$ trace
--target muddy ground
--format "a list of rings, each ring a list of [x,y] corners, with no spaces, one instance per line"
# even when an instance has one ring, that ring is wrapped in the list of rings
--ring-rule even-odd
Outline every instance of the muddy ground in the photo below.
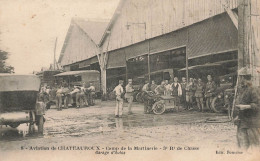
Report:
[[[228,122],[227,114],[206,113],[202,113],[195,111],[187,111],[181,110],[178,112],[174,110],[165,113],[161,115],[147,114],[143,114],[143,106],[134,102],[132,115],[127,115],[127,104],[124,105],[124,114],[122,118],[115,118],[114,113],[115,101],[108,101],[106,102],[99,102],[94,106],[77,109],[71,108],[58,111],[54,106],[46,112],[45,119],[46,117],[44,136],[32,135],[28,135],[28,128],[27,124],[21,125],[17,128],[1,127],[0,151],[6,151],[27,150],[31,147],[59,147],[63,146],[63,148],[70,146],[99,146],[106,150],[106,147],[137,146],[155,146],[160,149],[167,148],[167,150],[179,147],[184,148],[199,148],[199,150],[204,150],[213,149],[210,151],[213,155],[219,150],[237,149],[236,140],[236,128],[232,122]],[[219,121],[218,123],[206,122],[207,118]],[[95,154],[96,148],[93,152]]]

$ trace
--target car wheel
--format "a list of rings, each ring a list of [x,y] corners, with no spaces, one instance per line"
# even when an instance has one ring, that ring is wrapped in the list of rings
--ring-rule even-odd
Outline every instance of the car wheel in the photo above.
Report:
[[[224,106],[224,102],[222,98],[215,97],[212,102],[211,105],[212,108],[214,112],[219,113],[223,111]]]

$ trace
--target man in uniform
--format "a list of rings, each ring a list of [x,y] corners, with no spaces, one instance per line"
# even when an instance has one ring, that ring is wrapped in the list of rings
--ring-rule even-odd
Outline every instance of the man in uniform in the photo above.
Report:
[[[86,89],[89,90],[90,94],[89,92],[89,105],[93,106],[94,104],[95,88],[93,84],[93,83],[90,83],[90,87]]]
[[[132,83],[132,79],[128,79],[128,83],[125,88],[126,91],[125,96],[126,100],[127,98],[128,104],[128,114],[132,114],[132,109],[131,111],[133,100],[133,95],[134,89]]]
[[[235,106],[239,109],[238,117],[236,117],[234,121],[237,126],[237,134],[238,146],[242,148],[248,149],[250,147],[259,146],[260,144],[260,99],[259,90],[257,87],[253,87],[251,81],[251,76],[249,70],[246,68],[241,68],[238,72],[240,78],[241,84],[241,86],[238,91],[238,105]]]
[[[193,108],[193,101],[194,93],[196,89],[193,78],[191,78],[190,77],[189,82],[186,87],[186,98],[187,106],[188,110],[192,110]]]
[[[64,108],[67,109],[68,108],[69,100],[69,93],[70,91],[67,84],[64,84],[64,87],[62,91],[62,95],[64,102]]]
[[[217,87],[214,81],[212,80],[212,76],[210,75],[207,76],[208,81],[205,88],[205,95],[206,101],[206,105],[208,109],[212,110],[211,108],[211,104],[214,97],[215,92]]]
[[[195,84],[196,89],[195,92],[195,96],[197,104],[197,108],[198,107],[200,112],[204,112],[204,107],[203,96],[205,88],[204,84],[201,79],[202,78],[198,78],[198,81],[196,85]]]
[[[116,104],[115,113],[115,117],[122,117],[123,111],[123,100],[122,96],[124,92],[124,90],[122,86],[123,86],[123,80],[119,80],[119,85],[114,88],[116,89],[112,90],[115,92],[116,96]]]
[[[181,102],[183,105],[185,109],[187,109],[186,96],[186,90],[187,82],[185,77],[182,77],[182,82],[180,83],[181,85],[182,91]]]
[[[62,85],[57,89],[56,94],[56,104],[57,110],[60,110],[58,111],[62,110],[62,97],[63,89]]]
[[[151,90],[150,82],[147,80],[146,79],[145,84],[142,89],[143,93],[142,92],[142,96],[144,100],[144,114],[145,114],[149,113],[149,108],[150,110],[149,103],[149,96],[148,92],[152,91]]]

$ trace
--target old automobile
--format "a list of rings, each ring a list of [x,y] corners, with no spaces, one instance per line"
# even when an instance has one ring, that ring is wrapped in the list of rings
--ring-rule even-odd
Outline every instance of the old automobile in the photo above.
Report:
[[[29,75],[7,74],[0,74],[0,125],[8,125],[14,128],[18,127],[21,123],[27,123],[29,126],[29,130],[35,129],[34,128],[35,123],[38,127],[38,133],[43,134],[44,121],[45,107],[45,103],[37,101],[37,96],[39,92],[40,84],[40,79],[35,75]]]
[[[237,76],[235,73],[232,73],[227,75],[221,76],[219,77],[220,83],[218,88],[217,89],[216,94],[212,102],[211,106],[214,111],[214,112],[218,113],[223,112],[228,112],[229,117],[230,115],[234,97],[235,90],[234,88],[236,84],[236,80]]]

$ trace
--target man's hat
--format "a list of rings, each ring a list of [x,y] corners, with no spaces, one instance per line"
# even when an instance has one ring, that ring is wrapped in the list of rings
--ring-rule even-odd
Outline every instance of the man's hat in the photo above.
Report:
[[[128,81],[132,81],[132,79],[128,79]]]
[[[242,67],[242,68],[238,70],[238,75],[241,76],[250,76],[251,74],[250,70],[248,70],[250,69],[246,67]]]
[[[124,81],[123,80],[119,80],[119,83],[123,83]]]

